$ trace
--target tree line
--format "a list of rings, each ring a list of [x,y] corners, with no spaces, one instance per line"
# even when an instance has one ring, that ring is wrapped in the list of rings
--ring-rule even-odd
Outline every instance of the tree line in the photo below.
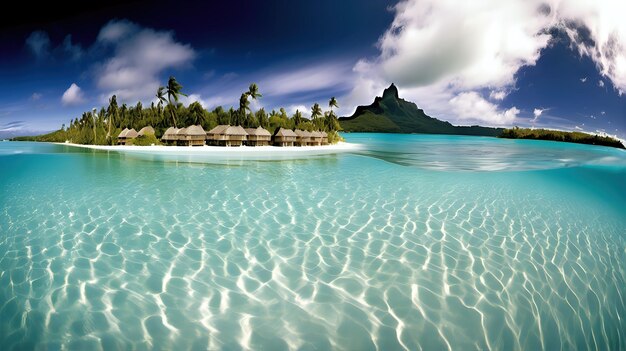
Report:
[[[125,128],[138,130],[149,125],[154,128],[157,136],[161,136],[167,128],[172,126],[179,128],[194,125],[200,125],[207,131],[221,124],[240,125],[246,128],[255,128],[260,126],[272,132],[279,128],[326,131],[329,135],[329,141],[333,142],[341,139],[337,133],[340,127],[337,117],[332,108],[338,108],[338,102],[334,96],[328,102],[329,111],[323,111],[318,102],[311,107],[311,119],[304,118],[301,111],[297,110],[291,116],[282,108],[268,112],[263,108],[253,112],[250,107],[250,100],[256,100],[262,96],[257,85],[253,82],[247,91],[242,93],[237,110],[232,107],[226,111],[221,105],[208,112],[198,101],[185,106],[180,101],[180,96],[187,96],[182,91],[183,87],[172,75],[165,86],[160,86],[155,95],[156,101],[145,107],[140,101],[135,105],[119,104],[115,94],[110,98],[108,106],[85,112],[78,118],[72,119],[67,127],[64,123],[61,129],[51,133],[35,137],[18,138],[22,140],[30,140],[56,142],[68,141],[81,144],[111,145],[116,143],[117,136]]]
[[[498,136],[502,138],[519,139],[533,139],[540,140],[559,141],[583,144],[600,145],[614,147],[623,149],[625,148],[621,141],[611,137],[595,135],[579,132],[571,132],[541,129],[534,129],[514,127],[515,128],[506,129]]]

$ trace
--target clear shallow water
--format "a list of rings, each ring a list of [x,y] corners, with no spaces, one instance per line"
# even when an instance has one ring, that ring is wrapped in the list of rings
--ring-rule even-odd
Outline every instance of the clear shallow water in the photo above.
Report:
[[[365,151],[287,161],[234,161],[224,164],[149,161],[131,156],[34,143],[0,143],[0,344],[3,349],[61,348],[74,349],[331,349],[626,349],[626,153],[620,150],[560,143],[440,136],[350,134],[346,140],[365,144]]]

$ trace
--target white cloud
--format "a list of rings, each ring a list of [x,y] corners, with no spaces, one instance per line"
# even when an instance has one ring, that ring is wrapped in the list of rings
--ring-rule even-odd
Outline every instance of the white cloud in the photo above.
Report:
[[[41,58],[47,56],[49,53],[51,42],[49,37],[47,33],[43,31],[33,31],[30,35],[26,40],[26,45],[33,53],[36,57]]]
[[[74,83],[72,83],[70,87],[63,93],[61,100],[63,105],[76,105],[85,102],[84,94],[82,90],[79,86]]]
[[[622,92],[626,91],[626,23],[623,19],[623,15],[626,11],[626,2],[610,0],[578,0],[562,1],[552,0],[552,7],[569,37],[573,42],[580,55],[588,56],[595,62],[601,74],[610,80],[618,91]]]
[[[546,109],[535,108],[533,112],[534,118],[533,117],[532,122],[536,122],[545,110]]]
[[[605,87],[605,84],[603,80],[599,80],[598,82],[598,86],[602,88]]]
[[[96,85],[105,92],[102,97],[104,101],[112,94],[118,95],[118,99],[125,101],[133,101],[150,98],[162,84],[159,80],[159,76],[164,70],[183,66],[189,64],[195,57],[195,52],[189,45],[176,42],[172,32],[158,31],[148,28],[143,28],[129,21],[118,21],[114,20],[105,25],[101,30],[98,36],[98,42],[104,45],[111,45],[114,49],[115,54],[99,66],[96,71]]]
[[[494,100],[502,100],[508,95],[507,92],[502,90],[498,91],[492,90],[490,93],[489,97]]]
[[[297,105],[291,105],[286,107],[285,109],[289,115],[290,116],[292,116],[296,111],[297,110],[301,113],[303,117],[308,118],[310,118],[311,114],[310,112],[310,108],[309,108],[304,105],[301,104]]]
[[[351,106],[367,103],[393,81],[399,86],[401,96],[414,101],[429,114],[455,122],[464,121],[469,114],[460,107],[470,105],[484,108],[487,113],[473,114],[472,118],[490,123],[512,120],[516,114],[514,107],[501,105],[508,91],[515,89],[516,75],[522,67],[534,65],[552,38],[550,30],[556,28],[566,32],[581,55],[588,55],[596,62],[601,74],[611,80],[620,91],[626,89],[626,22],[619,17],[626,12],[626,2],[607,0],[516,0],[506,1],[492,0],[459,2],[455,0],[403,0],[393,7],[395,14],[392,24],[377,42],[380,50],[378,57],[359,60],[353,69],[358,76],[352,92],[341,98]],[[585,82],[588,77],[582,77],[581,82]],[[494,104],[486,101],[487,96]]]
[[[351,70],[349,65],[338,63],[326,63],[319,65],[308,66],[291,70],[287,70],[279,73],[268,74],[266,79],[259,82],[259,85],[263,87],[263,92],[269,95],[281,95],[298,93],[316,91],[336,87],[346,83],[346,75],[351,75]]]
[[[607,113],[604,111],[599,112],[602,114],[600,115],[604,115]]]
[[[190,94],[186,97],[184,96],[180,96],[180,102],[187,106],[194,102],[199,102],[202,107],[206,108],[208,106],[207,105],[203,100],[200,95],[201,94]]]
[[[41,99],[42,95],[43,94],[35,92],[31,95],[30,99],[33,101],[37,101]]]
[[[450,105],[453,109],[455,113],[460,119],[467,120],[481,121],[489,123],[493,125],[501,125],[511,123],[516,118],[520,111],[515,106],[505,111],[500,111],[497,106],[486,100],[478,93],[471,91],[461,93],[450,100]]]

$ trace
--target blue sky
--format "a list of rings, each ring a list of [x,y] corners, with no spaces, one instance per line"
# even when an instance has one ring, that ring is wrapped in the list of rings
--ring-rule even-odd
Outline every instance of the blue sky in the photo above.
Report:
[[[270,1],[252,3],[242,0],[216,3],[208,2],[179,5],[173,2],[142,2],[84,5],[59,15],[44,8],[31,15],[1,18],[0,43],[4,49],[0,59],[0,134],[24,134],[55,129],[93,107],[103,106],[113,92],[121,101],[133,106],[140,99],[145,105],[151,102],[158,86],[164,84],[170,74],[176,76],[190,96],[185,102],[199,101],[207,108],[236,105],[239,95],[254,81],[265,96],[253,107],[309,110],[314,101],[325,105],[331,95],[338,97],[341,115],[350,115],[358,104],[369,104],[389,83],[396,82],[401,96],[416,103],[430,115],[457,124],[548,127],[569,130],[601,131],[624,138],[626,133],[626,28],[618,14],[626,12],[626,5],[611,1],[484,1],[480,3],[450,0],[366,1],[348,0],[339,2],[326,0],[312,2]]]

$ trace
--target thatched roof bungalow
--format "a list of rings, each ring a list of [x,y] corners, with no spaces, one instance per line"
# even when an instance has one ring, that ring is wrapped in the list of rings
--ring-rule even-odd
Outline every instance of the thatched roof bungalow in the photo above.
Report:
[[[181,129],[182,133],[181,132],[177,133],[178,139],[178,143],[182,145],[189,146],[201,146],[205,145],[206,133],[203,128],[199,125],[193,125],[186,128]]]
[[[322,133],[318,131],[314,131],[310,133],[310,138],[309,145],[316,146],[322,145]]]
[[[173,127],[169,127],[165,132],[162,137],[161,139],[164,143],[169,144],[175,144],[176,142],[176,137],[178,130],[178,129]]]
[[[120,133],[117,138],[118,140],[118,145],[122,145],[125,144],[126,135],[128,132],[128,128],[124,128]]]
[[[309,144],[311,140],[311,133],[305,130],[295,129],[295,134],[297,135],[295,143],[296,146],[304,146],[309,145]]]
[[[208,144],[211,145],[218,145],[223,142],[224,142],[225,145],[225,140],[227,139],[224,133],[225,130],[231,126],[229,125],[219,125],[214,128],[206,132],[206,139]]]
[[[133,129],[128,130],[130,129],[125,128],[118,136],[118,145],[131,145],[132,143],[132,139],[136,138],[137,136],[137,132]]]
[[[328,136],[327,132],[323,131],[321,132],[322,138],[322,142],[321,140],[322,145],[327,145],[329,144],[328,137]]]
[[[273,144],[276,146],[293,146],[296,141],[297,135],[295,132],[289,129],[280,128],[275,131],[273,138]]]
[[[248,135],[247,138],[246,145],[253,146],[266,146],[270,144],[271,138],[271,133],[267,130],[260,126],[256,128],[246,128],[245,131]]]
[[[149,134],[154,135],[155,133],[155,131],[153,127],[151,126],[146,126],[142,128],[141,128],[139,132],[137,133],[139,137],[140,136],[147,135]]]
[[[247,140],[248,133],[244,129],[243,127],[239,126],[229,126],[224,132],[226,139],[226,146],[241,146],[243,142]]]

